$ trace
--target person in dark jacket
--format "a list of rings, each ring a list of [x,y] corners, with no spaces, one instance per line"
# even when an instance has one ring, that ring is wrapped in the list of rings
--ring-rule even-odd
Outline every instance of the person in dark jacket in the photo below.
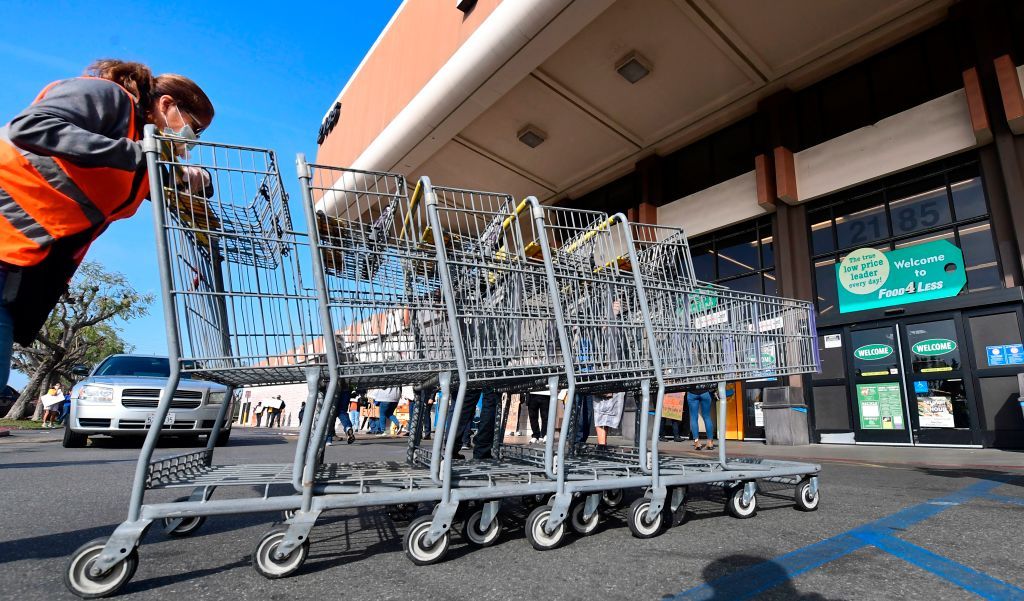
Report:
[[[184,155],[187,148],[212,121],[215,108],[197,83],[183,76],[170,74],[154,77],[146,65],[118,60],[99,60],[88,68],[85,75],[55,82],[44,88],[33,103],[0,129],[0,389],[8,381],[13,341],[26,346],[31,344],[87,252],[89,245],[114,221],[132,216],[150,191],[141,140],[145,124],[153,124],[165,134],[182,140],[165,149],[167,157]],[[199,169],[182,170],[176,175],[193,188],[207,189],[209,174]]]

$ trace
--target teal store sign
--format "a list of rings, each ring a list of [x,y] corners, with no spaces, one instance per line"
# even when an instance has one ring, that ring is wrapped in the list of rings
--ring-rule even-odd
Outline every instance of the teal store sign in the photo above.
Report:
[[[885,252],[870,248],[863,248],[852,251],[836,266],[836,275],[840,313],[845,313],[932,300],[956,296],[966,284],[966,277],[961,250],[947,240],[939,240],[893,251]]]
[[[947,339],[928,339],[917,343],[912,346],[912,350],[914,354],[922,356],[938,356],[950,353],[957,349],[957,342]]]
[[[888,345],[882,344],[870,344],[855,349],[854,356],[859,359],[869,361],[883,359],[893,354],[894,349]]]

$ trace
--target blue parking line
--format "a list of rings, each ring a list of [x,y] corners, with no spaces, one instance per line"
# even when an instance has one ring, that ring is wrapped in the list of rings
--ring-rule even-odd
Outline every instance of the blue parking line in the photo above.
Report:
[[[865,532],[855,535],[866,542],[894,556],[933,574],[985,599],[1002,600],[1024,600],[1024,590],[930,551],[926,549],[890,535],[879,534],[875,532]]]
[[[1024,506],[1024,498],[1014,497],[1003,495],[999,495],[990,493],[983,495],[983,498],[1007,504],[1011,504],[1020,505]]]
[[[1007,592],[1013,595],[1024,595],[1024,591],[982,573],[890,536],[890,532],[905,530],[946,510],[978,497],[1002,498],[990,492],[1012,478],[981,481],[949,494],[899,511],[895,513],[820,542],[796,550],[773,559],[732,573],[712,581],[673,595],[664,596],[665,601],[709,599],[748,599],[773,588],[806,572],[843,557],[870,544],[889,552],[880,545],[875,545],[875,540],[905,555],[892,554],[984,597],[981,591],[998,591],[997,596],[986,598],[1013,599],[1024,599],[1024,596],[1006,596]],[[1021,500],[1011,497],[1006,497],[1016,503]],[[898,541],[903,544],[892,543],[889,539]]]

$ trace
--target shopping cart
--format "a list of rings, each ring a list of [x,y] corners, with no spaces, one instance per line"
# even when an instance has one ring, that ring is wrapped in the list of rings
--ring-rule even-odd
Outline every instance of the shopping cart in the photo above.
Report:
[[[143,143],[149,177],[171,373],[160,394],[136,467],[127,518],[109,537],[91,541],[74,552],[65,570],[65,584],[76,595],[90,598],[113,594],[132,578],[138,562],[138,543],[154,521],[161,521],[169,535],[187,535],[196,531],[208,515],[297,508],[297,496],[273,496],[270,489],[291,486],[302,491],[301,471],[294,468],[304,463],[301,444],[293,465],[213,465],[216,434],[211,434],[204,450],[153,460],[155,448],[181,377],[198,378],[224,384],[229,387],[211,431],[220,433],[233,399],[232,391],[242,387],[307,382],[313,402],[325,363],[316,295],[302,280],[300,262],[307,240],[294,232],[274,152],[252,147],[198,142],[183,161],[172,156],[180,142],[158,134],[152,125],[146,127]],[[211,499],[216,488],[229,485],[259,488],[263,494],[254,498]],[[190,495],[172,502],[143,502],[147,491],[163,488],[187,490]]]
[[[727,510],[736,517],[751,517],[756,511],[757,483],[794,485],[797,508],[812,511],[818,505],[818,465],[802,463],[756,459],[729,461],[725,450],[726,381],[759,378],[777,378],[819,371],[813,306],[809,302],[734,291],[695,279],[686,237],[680,228],[632,223],[629,236],[636,251],[629,268],[641,275],[661,365],[662,387],[655,407],[649,459],[641,448],[637,456],[650,462],[653,480],[650,493],[631,506],[629,524],[635,536],[654,536],[679,515],[688,484],[712,483],[727,490]],[[659,455],[658,440],[665,391],[679,390],[691,383],[718,383],[718,461]]]

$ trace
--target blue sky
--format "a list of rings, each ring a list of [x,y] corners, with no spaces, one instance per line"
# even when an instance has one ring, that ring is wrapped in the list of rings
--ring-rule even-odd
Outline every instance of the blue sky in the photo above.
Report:
[[[317,130],[325,112],[399,5],[401,0],[344,0],[327,3],[144,1],[68,2],[53,1],[45,3],[4,0],[0,31],[0,63],[4,68],[3,84],[0,88],[0,121],[5,123],[32,101],[40,89],[52,81],[77,75],[94,59],[110,57],[145,62],[157,73],[177,72],[195,79],[213,100],[218,114],[203,139],[272,148],[278,153],[286,186],[294,200],[299,197],[292,160],[298,151],[315,157]],[[160,296],[150,206],[147,202],[132,219],[114,224],[93,246],[88,258],[127,275],[137,289]],[[147,317],[123,325],[124,337],[140,352],[166,354],[162,309],[158,298]],[[18,388],[26,381],[24,375],[12,374],[11,384]],[[295,224],[303,223],[302,214],[292,214]]]

